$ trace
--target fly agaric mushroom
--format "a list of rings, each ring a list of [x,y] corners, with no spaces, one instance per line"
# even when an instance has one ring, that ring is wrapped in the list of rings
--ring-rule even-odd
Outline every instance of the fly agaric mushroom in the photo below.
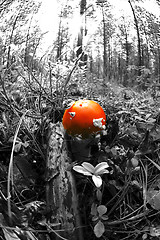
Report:
[[[89,138],[92,134],[95,134],[105,129],[106,120],[106,116],[103,109],[102,108],[97,102],[90,100],[79,100],[75,102],[74,102],[72,106],[69,108],[65,110],[62,121],[64,128],[69,135],[73,136],[77,136],[83,139]]]

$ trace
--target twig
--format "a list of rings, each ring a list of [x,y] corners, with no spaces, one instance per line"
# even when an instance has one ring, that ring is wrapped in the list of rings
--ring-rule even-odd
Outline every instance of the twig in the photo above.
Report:
[[[145,212],[139,214],[129,218],[125,219],[115,220],[116,221],[107,222],[104,224],[111,226],[121,224],[129,221],[133,221],[138,220],[138,219],[143,217],[147,215],[148,214],[150,210],[146,210]]]
[[[62,95],[60,107],[62,107],[63,102],[66,88],[68,83],[70,80],[73,73],[77,66],[79,61],[82,57],[84,53],[83,51],[76,60],[75,63],[68,76],[63,87],[62,88]]]

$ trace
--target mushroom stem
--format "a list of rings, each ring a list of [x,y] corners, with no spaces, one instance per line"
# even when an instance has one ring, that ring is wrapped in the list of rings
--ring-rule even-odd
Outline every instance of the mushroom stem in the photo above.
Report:
[[[88,138],[90,139],[81,139],[76,137],[72,137],[71,144],[71,150],[74,162],[75,161],[89,161],[91,158],[91,145],[92,139]]]

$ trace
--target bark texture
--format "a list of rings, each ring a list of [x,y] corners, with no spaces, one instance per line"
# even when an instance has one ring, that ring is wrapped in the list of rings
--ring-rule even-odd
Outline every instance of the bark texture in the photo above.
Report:
[[[83,240],[82,230],[80,220],[78,209],[78,202],[75,183],[73,175],[71,171],[71,159],[68,153],[67,145],[67,141],[65,140],[63,126],[62,128],[62,123],[57,123],[55,124],[51,123],[48,130],[48,146],[46,168],[46,200],[47,204],[48,220],[53,229],[53,239],[58,239],[63,238],[71,240]]]

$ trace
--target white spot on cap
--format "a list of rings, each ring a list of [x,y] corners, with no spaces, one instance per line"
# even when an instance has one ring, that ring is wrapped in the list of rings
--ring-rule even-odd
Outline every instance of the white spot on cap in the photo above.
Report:
[[[75,118],[76,113],[74,112],[69,112],[69,113],[73,119],[74,116]]]
[[[100,119],[93,119],[93,124],[96,128],[97,127],[101,129],[105,129],[105,125],[102,125],[102,120],[105,120],[102,118],[98,118]]]

